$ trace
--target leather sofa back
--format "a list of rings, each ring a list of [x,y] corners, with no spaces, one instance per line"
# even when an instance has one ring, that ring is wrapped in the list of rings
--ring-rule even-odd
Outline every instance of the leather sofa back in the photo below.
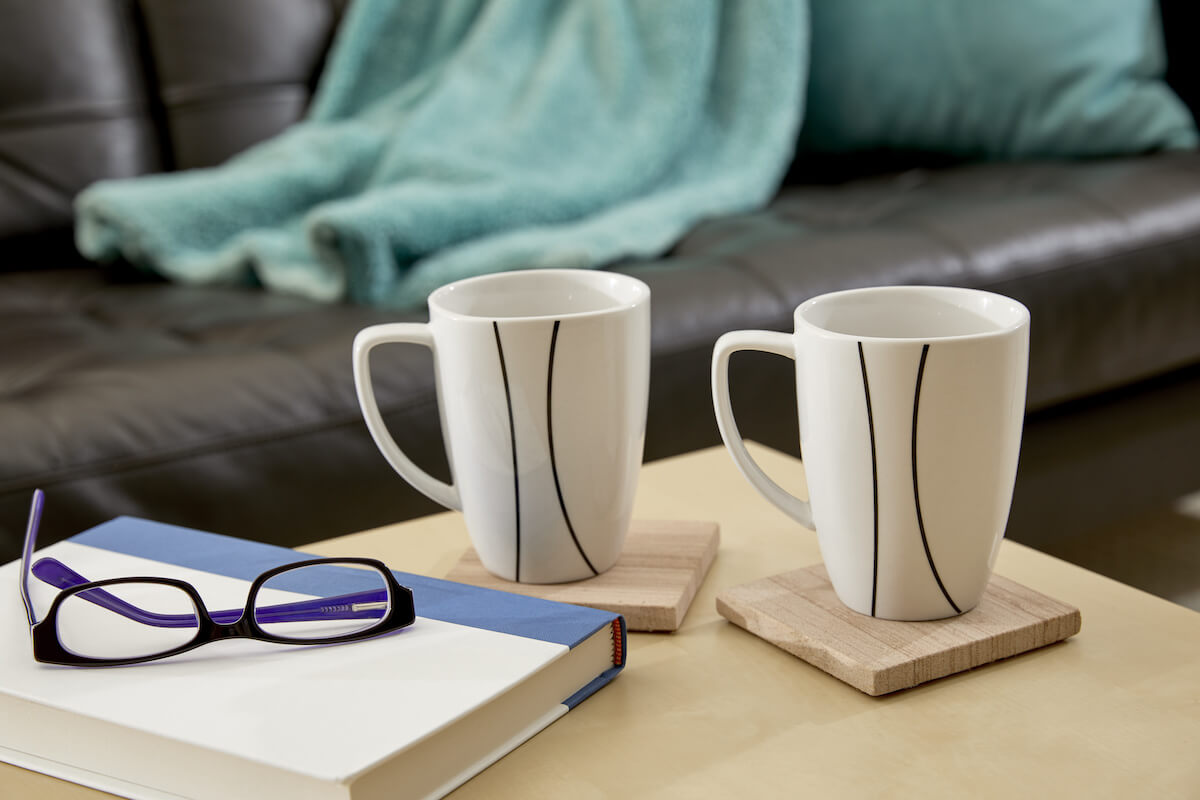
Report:
[[[0,238],[33,234],[70,226],[73,195],[96,179],[216,164],[256,141],[269,137],[300,117],[308,101],[345,0],[0,0],[0,157]]]
[[[213,165],[298,120],[307,105],[336,24],[349,0],[0,0],[0,225],[0,241],[70,228],[73,195],[96,179]],[[1194,0],[1161,0],[1171,84],[1197,114],[1200,107],[1200,63],[1190,40],[1198,16]],[[832,181],[912,165],[875,162],[860,154],[832,170]],[[790,180],[822,180],[807,163]],[[0,254],[24,251],[4,244]],[[45,241],[32,248],[45,253]]]

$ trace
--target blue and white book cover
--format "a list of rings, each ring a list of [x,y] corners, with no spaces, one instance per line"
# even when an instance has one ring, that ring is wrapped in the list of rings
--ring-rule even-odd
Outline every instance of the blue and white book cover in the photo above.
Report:
[[[378,638],[336,646],[293,646],[239,639],[217,642],[167,659],[125,667],[91,668],[49,666],[33,661],[26,616],[18,593],[19,561],[0,567],[0,760],[134,797],[191,796],[189,787],[202,785],[227,797],[265,797],[254,781],[270,781],[270,796],[358,796],[320,793],[327,786],[346,787],[388,762],[410,759],[403,785],[392,786],[395,796],[425,797],[443,795],[546,726],[612,679],[624,665],[624,621],[612,613],[396,572],[399,582],[412,590],[418,619],[412,626]],[[41,550],[34,557],[53,556],[90,580],[138,575],[180,578],[195,585],[209,610],[243,607],[251,580],[267,569],[307,557],[293,550],[124,516]],[[44,616],[57,590],[31,578],[30,589],[39,618]],[[88,741],[88,731],[106,741]]]

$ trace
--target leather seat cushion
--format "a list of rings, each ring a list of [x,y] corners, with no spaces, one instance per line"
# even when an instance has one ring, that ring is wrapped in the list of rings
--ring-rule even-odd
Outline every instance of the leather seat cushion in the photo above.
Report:
[[[1027,304],[1032,314],[1029,404],[1033,410],[1114,388],[1200,360],[1200,153],[1186,153],[1074,163],[981,164],[936,170],[916,170],[829,186],[790,186],[763,212],[711,221],[696,228],[662,265],[643,268],[651,275],[669,264],[671,290],[654,294],[655,310],[674,349],[711,346],[714,332],[748,325],[791,330],[791,308],[818,293],[877,284],[941,284],[977,287],[1009,295]]]
[[[346,305],[328,306],[254,290],[113,281],[98,269],[41,267],[0,273],[0,430],[0,520],[21,519],[32,487],[46,488],[48,540],[125,513],[292,545],[435,510],[392,472],[369,439],[360,416],[351,378],[350,345],[357,330],[375,322],[425,319],[424,311],[402,314]],[[723,331],[742,328],[790,329],[792,307],[819,292],[881,283],[942,283],[994,289],[1025,301],[1033,314],[1030,407],[1049,407],[1200,360],[1200,154],[1073,164],[992,165],[910,172],[834,186],[790,186],[765,211],[703,223],[665,259],[619,267],[646,280],[652,289],[653,359],[646,456],[659,457],[718,442],[708,386],[711,345]],[[434,474],[448,479],[428,350],[395,344],[373,357],[379,403],[398,442]],[[770,355],[740,354],[733,363],[734,400],[745,435],[778,445],[796,441],[790,363]],[[286,516],[289,529],[273,529]]]
[[[29,270],[0,274],[0,426],[6,440],[0,451],[0,519],[21,519],[33,487],[47,490],[47,538],[79,530],[122,513],[292,544],[309,540],[304,530],[271,532],[271,525],[301,508],[307,530],[345,532],[431,509],[392,473],[365,433],[352,382],[350,350],[354,334],[366,325],[404,318],[394,313],[352,306],[328,306],[254,290],[188,287],[156,282],[110,282],[95,268]],[[379,402],[400,444],[414,450],[413,457],[445,476],[428,350],[399,346],[380,348],[374,359]],[[296,507],[273,513],[267,496]],[[394,484],[396,508],[383,508]],[[369,481],[389,482],[383,490]]]

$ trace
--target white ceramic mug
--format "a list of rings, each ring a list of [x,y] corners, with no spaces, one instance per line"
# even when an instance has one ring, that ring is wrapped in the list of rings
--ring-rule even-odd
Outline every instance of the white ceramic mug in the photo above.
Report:
[[[900,286],[850,290],[814,297],[794,310],[794,334],[742,330],[722,335],[713,351],[712,390],[722,439],[742,473],[760,493],[806,527],[816,528],[821,553],[837,596],[848,607],[863,614],[899,620],[926,620],[956,615],[974,608],[982,597],[1007,523],[1023,426],[1027,374],[1029,313],[1018,301],[985,291],[946,287]],[[731,353],[750,348],[795,359],[800,436],[810,502],[798,499],[771,480],[752,459],[738,433],[729,402],[728,361]]]
[[[628,528],[643,449],[649,378],[650,290],[641,280],[615,273],[591,270],[526,270],[469,278],[440,288],[429,296],[430,323],[379,324],[360,331],[353,345],[353,367],[358,398],[370,433],[392,467],[414,487],[445,507],[463,511],[471,541],[486,569],[504,579],[532,583],[553,583],[585,579],[605,571],[617,561]],[[372,387],[368,359],[371,348],[386,342],[418,343],[433,349],[440,415],[453,479],[448,485],[418,467],[398,448],[380,416]]]

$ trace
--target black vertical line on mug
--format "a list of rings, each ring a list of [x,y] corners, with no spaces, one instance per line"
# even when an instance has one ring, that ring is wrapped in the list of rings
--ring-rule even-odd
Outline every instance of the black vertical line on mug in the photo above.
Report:
[[[516,569],[514,579],[519,582],[520,578],[521,548],[520,493],[515,426],[511,393],[499,328],[497,321],[493,320],[493,327],[499,358],[507,405],[512,451],[514,491],[515,526],[515,537],[516,541],[515,554]]]
[[[876,614],[879,543],[879,508],[878,471],[876,445],[872,408],[866,364],[862,341],[858,345],[858,351],[863,381],[871,450],[873,499],[873,557],[872,580],[871,615],[873,618]]]
[[[593,575],[600,575],[586,554],[577,536],[566,507],[557,467],[553,435],[552,402],[553,378],[557,339],[561,320],[555,320],[550,344],[547,377],[547,391],[546,402],[548,446],[553,476],[556,490],[561,511],[574,545]]]
[[[912,472],[914,492],[914,499],[919,530],[926,557],[936,582],[943,595],[955,612],[961,614],[961,610],[950,596],[944,585],[936,568],[927,539],[920,505],[918,483],[917,456],[917,435],[919,404],[924,371],[930,344],[924,344],[922,350],[917,376],[913,410],[912,443]]]

